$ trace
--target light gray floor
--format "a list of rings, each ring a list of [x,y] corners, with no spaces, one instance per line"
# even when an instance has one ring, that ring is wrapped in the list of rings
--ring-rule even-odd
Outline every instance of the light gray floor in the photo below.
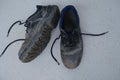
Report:
[[[18,58],[18,52],[21,46],[22,42],[18,42],[9,47],[8,49],[0,60],[0,80],[120,80],[120,0],[0,0],[0,51],[1,53],[8,43],[16,39],[20,38],[24,38],[25,31],[25,27],[16,25],[15,26],[12,30],[9,37],[8,38],[6,37],[7,31],[12,23],[18,20],[25,20],[32,14],[36,11],[36,5],[44,5],[55,4],[59,6],[60,10],[61,10],[67,5],[71,4],[75,6],[79,14],[80,18],[80,23],[81,31],[87,33],[99,33],[107,31],[109,31],[109,33],[105,35],[97,37],[83,36],[84,45],[84,49],[82,61],[80,65],[75,69],[70,70],[70,69],[65,68],[61,60],[60,53],[60,40],[57,41],[54,47],[53,51],[55,56],[61,64],[59,67],[54,60],[52,58],[50,54],[50,48],[53,41],[60,34],[59,29],[59,25],[52,33],[52,34],[50,42],[46,48],[42,53],[41,55],[37,57],[34,61],[31,62],[26,64],[21,62]]]

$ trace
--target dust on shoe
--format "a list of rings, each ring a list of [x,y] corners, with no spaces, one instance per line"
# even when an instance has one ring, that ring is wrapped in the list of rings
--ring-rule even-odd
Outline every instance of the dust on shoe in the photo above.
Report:
[[[42,6],[37,5],[37,11],[26,20],[25,28],[26,27],[27,27],[27,31],[25,36],[25,40],[19,52],[19,59],[23,62],[29,62],[36,58],[45,48],[47,45],[50,39],[51,35],[51,31],[55,28],[56,28],[59,18],[60,14],[59,9],[56,5]]]
[[[81,35],[80,36],[81,31],[79,25],[79,17],[75,8],[73,7],[75,6],[69,5],[67,6],[63,9],[61,13],[61,17],[59,27],[60,25],[61,39],[61,44],[60,42],[61,50],[61,57],[64,65],[68,68],[73,69],[71,68],[76,68],[80,63],[82,57],[83,51],[83,41]]]

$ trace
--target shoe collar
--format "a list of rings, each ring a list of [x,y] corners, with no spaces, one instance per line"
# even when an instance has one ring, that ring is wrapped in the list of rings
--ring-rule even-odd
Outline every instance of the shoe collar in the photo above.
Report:
[[[61,12],[61,16],[59,26],[60,30],[64,31],[62,30],[65,30],[61,27],[63,27],[63,23],[64,17],[65,15],[68,10],[72,10],[75,15],[76,19],[76,25],[79,26],[79,17],[76,10],[74,6],[70,5],[66,6]]]

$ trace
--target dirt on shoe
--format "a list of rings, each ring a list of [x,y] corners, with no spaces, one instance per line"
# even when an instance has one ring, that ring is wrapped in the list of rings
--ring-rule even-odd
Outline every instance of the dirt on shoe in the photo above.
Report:
[[[55,5],[43,6],[39,6],[38,4],[37,9],[37,11],[26,20],[26,24],[24,25],[28,28],[27,29],[25,36],[25,40],[24,43],[23,43],[21,48],[19,52],[19,59],[23,62],[29,62],[36,58],[45,48],[47,45],[50,39],[51,35],[51,31],[55,28],[56,28],[60,15],[60,13],[59,8]]]
[[[74,6],[68,5],[70,6],[67,6],[62,10],[61,15],[60,23],[61,39],[60,47],[61,49],[61,56],[63,63],[65,66],[66,67],[70,69],[76,68],[80,63],[82,57],[83,51],[83,43],[82,36],[79,34],[81,33],[79,25],[79,17],[76,10],[75,10]]]

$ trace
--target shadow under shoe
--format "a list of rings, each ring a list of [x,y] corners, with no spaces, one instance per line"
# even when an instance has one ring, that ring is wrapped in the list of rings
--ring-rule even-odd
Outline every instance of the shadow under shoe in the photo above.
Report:
[[[27,28],[25,36],[25,40],[24,43],[23,43],[18,55],[19,55],[19,59],[23,62],[29,62],[36,58],[45,48],[47,45],[50,39],[51,35],[51,31],[55,28],[56,28],[59,18],[60,14],[59,9],[56,5],[43,6],[39,6],[38,4],[37,9],[37,11],[26,20],[26,24],[24,26],[28,27]]]

